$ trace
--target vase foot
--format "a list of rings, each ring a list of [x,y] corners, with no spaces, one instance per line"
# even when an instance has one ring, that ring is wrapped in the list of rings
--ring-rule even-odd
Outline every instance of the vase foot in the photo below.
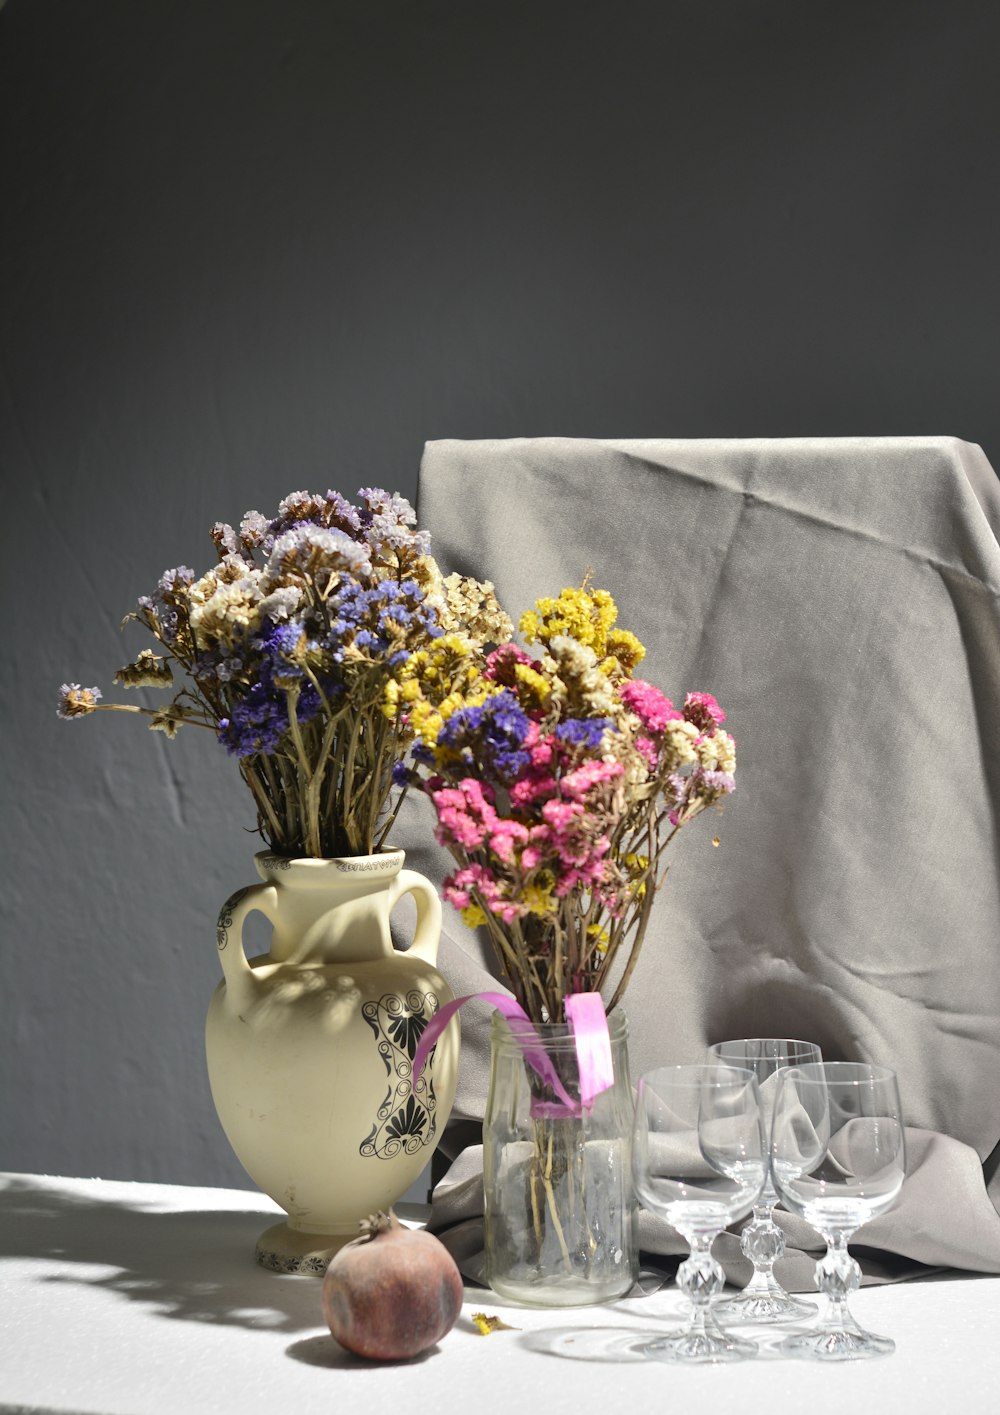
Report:
[[[266,1229],[257,1240],[255,1258],[260,1266],[279,1273],[322,1277],[332,1257],[357,1235],[356,1231],[340,1235],[311,1233],[291,1229],[284,1221]]]

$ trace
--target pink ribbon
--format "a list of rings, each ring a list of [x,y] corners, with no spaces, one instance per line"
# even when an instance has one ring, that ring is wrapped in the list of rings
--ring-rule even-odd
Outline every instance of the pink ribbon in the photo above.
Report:
[[[552,1103],[537,1102],[531,1107],[534,1114],[579,1114],[592,1106],[595,1097],[613,1084],[614,1072],[606,1014],[600,994],[593,992],[572,994],[565,999],[565,1010],[574,1039],[580,1084],[580,1101],[575,1101],[566,1090],[532,1022],[515,999],[498,991],[460,996],[439,1008],[426,1026],[413,1057],[412,1076],[414,1084],[418,1079],[430,1053],[445,1028],[461,1006],[474,999],[485,1001],[500,1011],[520,1045],[526,1061],[560,1100]]]

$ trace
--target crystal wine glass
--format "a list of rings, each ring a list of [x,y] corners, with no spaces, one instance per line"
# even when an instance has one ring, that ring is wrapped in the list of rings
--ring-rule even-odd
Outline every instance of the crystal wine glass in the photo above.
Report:
[[[816,1304],[789,1295],[773,1275],[773,1264],[784,1255],[784,1234],[773,1218],[773,1210],[778,1198],[769,1172],[763,1192],[754,1208],[752,1222],[745,1226],[741,1238],[741,1250],[753,1265],[753,1275],[742,1293],[715,1304],[714,1313],[721,1320],[767,1323],[800,1319],[814,1315],[817,1310]],[[766,1131],[769,1135],[778,1073],[782,1067],[822,1061],[820,1048],[812,1042],[777,1038],[747,1038],[720,1042],[708,1048],[710,1056],[730,1065],[752,1070],[757,1078],[764,1110]]]
[[[816,1268],[817,1285],[827,1303],[814,1327],[786,1338],[778,1348],[785,1355],[831,1361],[859,1359],[893,1352],[895,1342],[862,1329],[848,1309],[848,1297],[860,1284],[860,1269],[847,1250],[848,1239],[866,1222],[890,1209],[899,1195],[905,1172],[905,1139],[896,1075],[889,1068],[856,1062],[810,1063],[782,1071],[778,1076],[771,1140],[771,1167],[776,1190],[787,1207],[807,1220],[825,1239],[828,1249]]]
[[[711,1299],[723,1286],[724,1274],[710,1252],[714,1239],[727,1224],[748,1213],[761,1192],[766,1178],[766,1141],[757,1079],[751,1071],[719,1064],[667,1067],[644,1074],[639,1081],[633,1139],[633,1173],[636,1191],[648,1208],[671,1223],[690,1245],[690,1257],[678,1268],[677,1283],[690,1301],[691,1315],[688,1325],[642,1344],[642,1353],[650,1358],[676,1362],[723,1362],[757,1354],[756,1344],[737,1338],[720,1327],[711,1313]]]

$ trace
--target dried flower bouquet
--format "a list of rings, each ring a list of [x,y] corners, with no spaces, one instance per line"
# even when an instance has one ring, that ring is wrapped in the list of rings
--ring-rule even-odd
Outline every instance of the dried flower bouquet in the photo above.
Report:
[[[621,999],[635,969],[656,892],[667,874],[666,851],[682,827],[734,789],[735,743],[721,725],[725,716],[712,694],[691,691],[679,710],[656,686],[633,676],[646,651],[634,634],[616,627],[617,609],[609,592],[584,586],[538,602],[519,622],[526,644],[539,646],[535,657],[511,641],[484,655],[443,638],[411,657],[388,691],[403,704],[415,741],[409,760],[395,774],[424,792],[436,809],[436,835],[458,864],[445,883],[445,893],[470,926],[486,925],[507,983],[528,1016],[536,1022],[564,1022],[564,999],[575,992],[600,992],[610,1012]]]
[[[219,562],[199,578],[186,565],[167,571],[125,622],[136,620],[152,633],[162,652],[145,649],[114,676],[121,688],[179,688],[165,708],[102,702],[100,690],[66,683],[61,690],[60,715],[71,719],[103,710],[147,714],[151,728],[173,737],[182,725],[210,728],[237,762],[255,802],[259,831],[270,848],[281,855],[323,857],[369,854],[382,847],[395,816],[390,807],[393,768],[405,752],[414,730],[394,689],[415,657],[445,638],[470,657],[510,638],[512,625],[497,603],[491,586],[458,576],[443,577],[407,500],[378,488],[361,488],[355,505],[334,491],[286,496],[271,520],[251,510],[237,530],[218,522],[211,531]]]

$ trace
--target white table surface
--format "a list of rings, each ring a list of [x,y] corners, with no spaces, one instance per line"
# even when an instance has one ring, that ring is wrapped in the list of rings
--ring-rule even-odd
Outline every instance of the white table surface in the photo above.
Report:
[[[673,1287],[607,1307],[555,1312],[511,1307],[489,1293],[470,1289],[459,1322],[438,1347],[415,1361],[395,1364],[366,1363],[341,1350],[324,1327],[317,1279],[277,1276],[253,1264],[254,1239],[279,1210],[263,1196],[240,1191],[0,1174],[0,1411],[84,1412],[88,1415],[173,1415],[364,1411],[366,1415],[474,1409],[476,1415],[542,1410],[547,1415],[628,1407],[652,1411],[839,1412],[915,1415],[993,1409],[1000,1382],[1000,1278],[954,1276],[860,1291],[852,1301],[859,1320],[897,1340],[895,1355],[867,1362],[830,1366],[776,1359],[773,1355],[725,1367],[680,1368],[644,1361],[626,1349],[630,1337],[675,1321],[679,1297]],[[500,1315],[519,1330],[480,1336],[469,1318],[477,1309]]]

